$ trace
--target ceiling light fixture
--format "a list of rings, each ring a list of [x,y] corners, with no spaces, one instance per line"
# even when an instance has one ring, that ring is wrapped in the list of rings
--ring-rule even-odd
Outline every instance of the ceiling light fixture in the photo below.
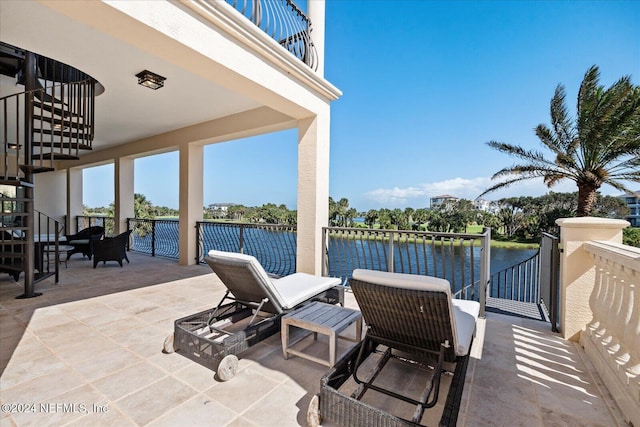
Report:
[[[164,82],[166,78],[147,70],[145,70],[135,75],[138,77],[138,84],[154,90],[156,90],[164,86]]]

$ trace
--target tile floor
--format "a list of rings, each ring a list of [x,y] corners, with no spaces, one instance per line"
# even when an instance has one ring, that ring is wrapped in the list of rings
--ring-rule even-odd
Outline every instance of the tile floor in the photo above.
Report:
[[[279,334],[241,354],[239,373],[229,382],[218,382],[213,372],[176,353],[166,355],[161,351],[164,338],[172,332],[174,320],[212,307],[221,297],[225,288],[206,266],[179,266],[175,261],[131,253],[131,263],[121,268],[114,262],[93,270],[89,261],[75,256],[61,272],[60,284],[54,285],[51,279],[35,286],[42,296],[25,300],[14,299],[23,289],[6,274],[0,275],[0,382],[0,426],[32,426],[55,425],[82,426],[172,426],[176,425],[243,426],[306,426],[306,412],[311,397],[319,391],[319,381],[327,368],[297,356],[283,359]],[[462,426],[622,426],[626,425],[580,347],[553,334],[546,323],[491,313],[480,320],[469,366],[458,424]],[[440,404],[425,414],[423,424],[436,424],[442,408]],[[308,349],[319,354],[326,350],[326,343],[320,340]],[[391,378],[409,375],[401,367]],[[348,294],[348,306],[356,307],[354,299]],[[402,377],[409,388],[416,382]]]

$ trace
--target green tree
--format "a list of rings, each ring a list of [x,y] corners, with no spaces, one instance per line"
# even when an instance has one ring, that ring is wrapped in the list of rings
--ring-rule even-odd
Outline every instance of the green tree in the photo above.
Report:
[[[537,125],[535,132],[545,148],[552,153],[553,158],[547,158],[544,153],[501,142],[491,141],[487,143],[490,147],[519,159],[522,163],[504,168],[493,175],[492,179],[506,178],[483,192],[482,195],[524,180],[542,177],[548,188],[565,179],[574,180],[578,189],[577,216],[590,216],[596,198],[597,190],[605,183],[621,191],[631,192],[624,181],[640,182],[640,87],[632,84],[629,76],[623,77],[607,89],[599,84],[599,68],[594,65],[586,73],[579,89],[577,100],[577,115],[574,122],[570,118],[565,102],[565,90],[563,85],[558,85],[550,104],[551,128],[543,124]]]
[[[375,223],[378,221],[379,215],[378,211],[374,209],[370,209],[365,215],[364,217],[364,221],[368,228],[374,228]]]
[[[143,194],[135,193],[134,196],[134,214],[135,218],[146,219],[153,219],[157,216],[157,212],[155,208],[151,202]]]

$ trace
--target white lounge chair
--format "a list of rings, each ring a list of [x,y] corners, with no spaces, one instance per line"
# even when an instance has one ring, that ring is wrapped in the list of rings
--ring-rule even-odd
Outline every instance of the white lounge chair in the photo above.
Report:
[[[344,291],[339,278],[321,277],[303,273],[296,273],[280,278],[270,277],[255,257],[243,254],[211,250],[205,258],[206,262],[227,288],[227,291],[215,308],[174,321],[174,334],[166,338],[164,348],[165,352],[175,351],[209,368],[217,371],[218,378],[224,381],[233,377],[236,371],[238,360],[236,355],[281,330],[281,315],[312,301],[319,301],[344,304]]]

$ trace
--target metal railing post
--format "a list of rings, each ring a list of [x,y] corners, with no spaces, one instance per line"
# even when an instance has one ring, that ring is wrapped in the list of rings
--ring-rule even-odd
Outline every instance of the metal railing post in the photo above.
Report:
[[[196,264],[200,264],[200,248],[201,228],[201,224],[200,222],[196,222],[195,229],[196,227],[196,246],[195,251],[196,255],[195,258]]]
[[[392,230],[389,234],[388,250],[389,252],[387,264],[387,271],[392,272],[394,271],[394,234],[395,234]]]
[[[490,286],[489,282],[490,278],[490,251],[491,243],[490,241],[491,231],[489,227],[483,228],[483,233],[481,253],[480,289],[479,295],[480,311],[479,315],[483,318],[485,317],[486,302],[487,298],[487,293],[490,292]]]
[[[133,236],[131,234],[130,236],[131,238],[127,240],[127,251],[129,251],[131,250],[130,246],[130,242],[133,240]],[[127,231],[130,230],[131,230],[130,220],[132,219],[128,218],[126,220],[126,227]]]
[[[155,251],[156,233],[156,229],[155,224],[156,226],[156,222],[155,220],[151,220],[152,226],[152,242],[151,246],[152,256],[155,256]]]
[[[329,272],[329,267],[328,262],[329,264],[328,253],[328,242],[329,238],[328,234],[328,230],[325,226],[322,229],[322,267],[321,276],[328,276]]]
[[[244,225],[242,224],[240,225],[239,236],[239,253],[244,253]]]

